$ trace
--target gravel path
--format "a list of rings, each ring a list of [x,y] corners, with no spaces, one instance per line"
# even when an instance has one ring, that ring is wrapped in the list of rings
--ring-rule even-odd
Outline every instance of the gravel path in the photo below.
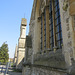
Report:
[[[8,72],[9,73],[5,75],[22,75],[22,73],[17,72],[13,72],[13,70],[9,69]],[[6,66],[4,65],[0,65],[0,75],[4,75],[6,68]],[[3,68],[2,69],[2,67],[3,67]]]
[[[8,74],[5,75],[22,75],[22,73],[16,72],[12,72],[14,71],[10,70],[9,69]]]

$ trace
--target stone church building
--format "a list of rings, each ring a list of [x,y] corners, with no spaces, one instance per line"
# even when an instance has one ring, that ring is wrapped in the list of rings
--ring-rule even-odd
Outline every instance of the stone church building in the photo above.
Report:
[[[29,33],[30,34],[26,37],[27,39],[25,47],[26,47],[25,54],[25,56],[23,64],[23,70],[22,75],[75,75],[75,0],[34,0],[31,16],[29,28],[30,28]]]
[[[75,0],[34,0],[31,16],[29,27],[29,33],[27,37],[26,35],[25,45],[25,49],[23,65],[22,70],[22,75],[75,75]]]

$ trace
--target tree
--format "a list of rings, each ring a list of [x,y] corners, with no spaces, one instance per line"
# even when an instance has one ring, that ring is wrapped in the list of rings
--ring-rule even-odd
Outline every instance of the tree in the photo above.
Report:
[[[8,62],[9,57],[8,50],[8,43],[7,45],[5,41],[0,48],[0,61],[1,63],[5,63]]]

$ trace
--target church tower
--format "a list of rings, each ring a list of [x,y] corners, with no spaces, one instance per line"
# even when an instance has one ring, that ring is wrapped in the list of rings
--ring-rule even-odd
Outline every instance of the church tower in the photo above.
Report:
[[[26,30],[27,20],[24,18],[22,18],[20,30],[20,36],[18,42],[18,47],[17,58],[17,62],[16,67],[17,69],[21,69],[22,67],[22,63],[25,53],[25,46],[26,34]]]

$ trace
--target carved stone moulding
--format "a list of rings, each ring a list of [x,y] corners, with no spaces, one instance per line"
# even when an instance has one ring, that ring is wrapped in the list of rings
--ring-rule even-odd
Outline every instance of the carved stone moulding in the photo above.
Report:
[[[49,5],[50,0],[46,0],[46,6],[50,6]]]
[[[70,6],[69,10],[70,14],[71,15],[73,15],[71,16],[75,15],[75,0],[69,0]]]
[[[38,23],[41,19],[41,16],[38,17]]]
[[[75,2],[75,0],[69,0],[69,2],[70,4],[74,2]]]

